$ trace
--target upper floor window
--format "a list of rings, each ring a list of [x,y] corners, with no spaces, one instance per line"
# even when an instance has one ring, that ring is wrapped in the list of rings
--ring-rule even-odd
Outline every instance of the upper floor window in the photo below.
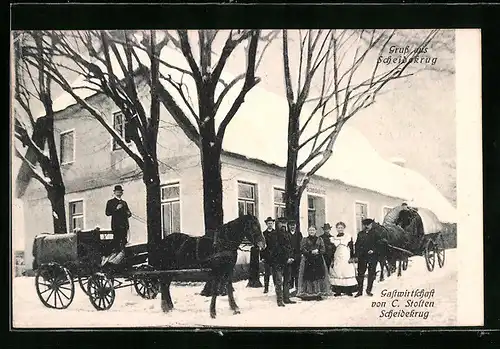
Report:
[[[127,121],[124,116],[122,112],[120,111],[121,112],[117,112],[113,113],[113,127],[114,129],[128,145],[131,141],[129,137],[129,131],[127,125]],[[117,150],[122,148],[121,147],[115,139],[113,136],[112,139],[113,150]]]
[[[161,223],[162,227],[162,233],[163,237],[175,232],[180,232],[181,228],[180,227],[180,183],[172,183],[161,187],[161,215],[162,219]]]
[[[257,204],[256,185],[251,183],[242,182],[238,181],[238,210],[239,216],[249,214],[257,216]]]
[[[358,232],[362,230],[362,220],[366,218],[367,218],[368,212],[368,205],[365,203],[357,202],[355,203],[356,223],[356,231]]]
[[[75,149],[74,130],[65,131],[60,133],[60,160],[61,164],[71,163],[75,161]]]
[[[286,204],[285,199],[285,190],[276,188],[274,188],[274,208],[275,218],[281,217],[285,217]]]
[[[84,217],[83,204],[83,200],[77,200],[75,201],[71,201],[69,204],[69,232],[73,232],[76,228],[83,230],[84,228]]]

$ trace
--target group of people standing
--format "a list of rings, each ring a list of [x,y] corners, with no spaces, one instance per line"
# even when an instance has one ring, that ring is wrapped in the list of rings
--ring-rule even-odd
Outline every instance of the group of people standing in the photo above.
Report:
[[[346,223],[338,222],[335,226],[336,232],[332,233],[332,227],[327,222],[322,228],[324,233],[318,237],[316,227],[310,225],[306,238],[298,231],[296,222],[280,217],[275,220],[269,216],[265,221],[267,227],[263,234],[266,240],[267,248],[261,252],[261,259],[264,263],[264,293],[269,293],[269,284],[271,275],[274,283],[278,306],[296,303],[290,298],[295,296],[303,300],[319,300],[331,295],[337,296],[346,295],[360,297],[363,293],[364,275],[368,269],[368,284],[365,293],[370,296],[375,278],[377,259],[377,234],[372,232],[377,230],[380,226],[370,218],[362,220],[363,230],[358,235],[355,245],[351,235],[346,233]],[[355,262],[357,260],[357,271]]]

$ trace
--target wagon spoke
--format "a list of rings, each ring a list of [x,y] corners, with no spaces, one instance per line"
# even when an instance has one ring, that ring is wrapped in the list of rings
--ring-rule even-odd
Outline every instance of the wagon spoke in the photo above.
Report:
[[[60,295],[61,293],[68,301],[70,298],[70,297],[66,295],[63,291],[59,291]]]
[[[49,288],[45,289],[45,290],[40,292],[40,294],[43,294],[51,290],[51,288]]]
[[[56,293],[58,300],[59,298],[59,300],[61,306],[65,305],[63,303],[63,301],[60,295],[60,292],[58,292]]]
[[[48,302],[51,297],[54,293],[55,289],[52,289],[50,294],[49,295],[46,300]]]
[[[61,285],[57,288],[66,290],[71,291],[71,288],[67,287],[64,287],[67,285]]]

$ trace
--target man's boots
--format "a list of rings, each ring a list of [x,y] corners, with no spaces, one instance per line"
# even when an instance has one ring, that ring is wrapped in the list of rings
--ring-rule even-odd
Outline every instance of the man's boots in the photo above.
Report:
[[[285,305],[283,301],[283,290],[281,289],[276,289],[277,305],[280,307],[284,307]]]
[[[284,289],[283,295],[284,303],[287,304],[294,304],[297,302],[290,300],[290,294],[288,289],[285,285],[285,291]]]
[[[265,294],[269,292],[269,279],[270,279],[268,275],[265,275],[264,278],[264,292],[262,293],[266,293]]]

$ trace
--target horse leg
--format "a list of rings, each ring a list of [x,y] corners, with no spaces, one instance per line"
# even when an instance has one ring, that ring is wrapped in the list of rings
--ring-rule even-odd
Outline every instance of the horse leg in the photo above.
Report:
[[[160,286],[161,296],[161,307],[164,313],[165,312],[170,312],[173,308],[173,303],[171,298],[170,291],[171,277],[164,277],[166,278],[162,278]]]
[[[210,306],[210,314],[211,318],[216,318],[216,300],[218,292],[218,288],[220,284],[220,273],[218,272],[213,272],[212,283],[212,296]]]
[[[384,281],[384,267],[385,263],[383,259],[381,259],[380,261],[379,259],[380,269],[381,269],[380,272],[380,277],[379,281],[381,282]]]
[[[398,271],[397,275],[399,278],[402,274],[402,261],[403,260],[399,259],[398,264]]]
[[[229,304],[232,311],[233,309],[233,314],[239,314],[241,313],[238,306],[235,301],[234,296],[232,282],[233,271],[233,267],[231,267],[227,274],[228,296]]]

